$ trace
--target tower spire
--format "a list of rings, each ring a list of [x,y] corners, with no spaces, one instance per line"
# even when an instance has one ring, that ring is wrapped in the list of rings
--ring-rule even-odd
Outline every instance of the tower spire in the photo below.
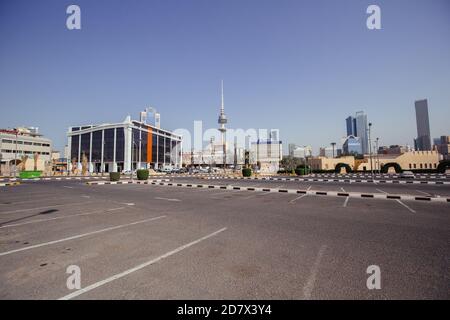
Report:
[[[223,84],[223,80],[221,80],[221,114],[224,114],[224,99]]]

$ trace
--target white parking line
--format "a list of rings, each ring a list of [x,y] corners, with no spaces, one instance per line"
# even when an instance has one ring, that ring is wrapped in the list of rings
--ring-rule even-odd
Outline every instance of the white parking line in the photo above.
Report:
[[[94,201],[89,201],[87,202],[80,202],[82,203],[76,202],[78,203],[61,204],[49,206],[33,208],[22,209],[10,211],[0,212],[0,214],[8,214],[13,213],[24,212],[28,211],[45,209],[63,206],[80,205],[92,203]]]
[[[179,202],[182,200],[178,199],[165,198],[161,197],[156,197],[153,199],[162,200],[174,202]]]
[[[343,192],[346,192],[344,188],[342,186],[341,189]]]
[[[378,188],[374,189],[382,193],[387,194],[388,194],[388,193],[380,189],[376,189]]]
[[[93,214],[100,213],[107,211],[114,211],[124,209],[124,207],[117,207],[119,208],[115,208],[104,210],[100,210],[84,213],[69,215],[51,218],[34,220],[21,223],[13,224],[9,224],[1,226],[0,225],[0,229],[3,228],[12,227],[42,222],[61,219],[74,217],[79,216],[89,215]]]
[[[312,187],[312,185],[310,185],[307,189],[308,192]]]
[[[108,283],[126,276],[134,272],[156,263],[179,252],[192,246],[216,235],[226,230],[228,228],[223,228],[203,237],[179,247],[160,256],[149,261],[115,275],[98,282],[92,284],[86,287],[69,294],[63,297],[59,298],[59,300],[68,300],[76,297],[84,293],[88,292],[101,286]]]
[[[346,197],[346,198],[343,204],[343,207],[347,207],[348,201],[349,201],[349,197]]]
[[[416,213],[416,211],[412,209],[401,201],[397,199],[396,200],[397,202],[409,210],[410,212],[415,213]]]
[[[30,246],[26,247],[5,252],[0,253],[0,256],[3,256],[18,252],[19,252],[32,249],[41,247],[62,242],[76,239],[84,237],[91,235],[100,233],[117,229],[138,224],[147,222],[159,219],[166,217],[165,215],[161,216],[160,216],[148,219],[138,221],[130,223],[102,229],[87,233],[77,235],[61,239]]]
[[[289,201],[289,203],[293,203],[298,200],[306,196],[307,196],[307,194],[303,194],[303,195],[297,197]]]
[[[423,194],[427,196],[432,196],[432,195],[426,192],[419,190],[414,190],[416,191]]]
[[[315,261],[311,270],[310,275],[303,289],[304,299],[308,299],[307,300],[311,298],[312,291],[313,291],[319,268],[321,260],[324,254],[327,247],[326,245],[322,245],[320,248]]]

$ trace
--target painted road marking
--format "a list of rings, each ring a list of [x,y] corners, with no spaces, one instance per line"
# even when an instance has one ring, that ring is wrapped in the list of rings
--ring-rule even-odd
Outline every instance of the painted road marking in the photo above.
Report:
[[[300,196],[293,199],[289,201],[289,203],[293,203],[298,200],[308,195],[306,194],[304,194]]]
[[[397,199],[396,201],[403,206],[409,210],[410,212],[415,213],[416,213],[416,211],[412,209],[401,201]]]
[[[161,197],[156,197],[153,199],[162,200],[174,202],[179,202],[182,200],[178,199],[165,198]]]
[[[30,246],[22,248],[4,252],[0,253],[0,256],[3,256],[22,251],[28,250],[45,246],[62,242],[76,239],[96,234],[117,229],[134,225],[151,221],[159,219],[166,217],[165,215],[161,216],[160,216],[148,219],[138,221],[130,223],[102,229],[87,233],[77,235],[61,239]]]
[[[380,189],[376,188],[375,190],[376,190],[384,194],[388,194],[388,193]]]
[[[347,207],[348,201],[349,201],[349,197],[346,197],[346,198],[343,204],[343,207]]]
[[[156,263],[177,253],[216,235],[226,230],[228,228],[223,228],[203,237],[179,247],[160,256],[149,261],[110,277],[69,294],[63,297],[59,298],[59,300],[68,300],[76,297],[84,293],[88,292],[101,286],[108,283],[126,276],[134,272]]]
[[[124,209],[124,207],[117,207],[119,208],[115,208],[104,210],[100,210],[84,213],[69,215],[51,218],[43,219],[39,219],[21,223],[13,224],[9,224],[1,226],[0,225],[0,229],[3,228],[19,226],[29,224],[42,222],[61,219],[74,217],[79,216],[89,215],[109,211],[114,211]]]
[[[428,196],[432,196],[432,195],[426,192],[419,190],[414,190],[416,191],[423,194]]]
[[[326,245],[322,245],[320,248],[315,261],[311,270],[307,281],[303,289],[304,299],[311,299],[311,295],[313,290],[314,290],[315,283],[320,265],[320,263],[327,247]]]

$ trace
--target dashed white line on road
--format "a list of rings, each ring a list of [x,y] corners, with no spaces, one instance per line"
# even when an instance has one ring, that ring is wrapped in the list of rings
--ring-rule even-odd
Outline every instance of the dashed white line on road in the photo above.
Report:
[[[298,200],[306,196],[307,196],[307,194],[303,194],[303,195],[297,197],[289,201],[289,203],[293,203]]]
[[[57,240],[47,242],[34,245],[13,250],[0,253],[0,256],[3,256],[22,251],[28,250],[45,246],[62,242],[76,239],[96,234],[117,229],[138,224],[147,222],[159,219],[166,217],[165,215],[161,216],[160,216],[148,219],[138,221],[130,223],[106,228],[87,233],[77,235]]]
[[[156,263],[177,253],[192,246],[216,235],[226,230],[228,228],[223,228],[203,237],[179,247],[160,256],[149,261],[127,270],[118,274],[112,276],[103,280],[92,284],[86,287],[69,294],[63,297],[59,298],[59,300],[68,300],[76,297],[84,293],[88,292],[101,286],[108,283],[126,276],[134,272]]]
[[[410,212],[415,213],[417,212],[405,204],[401,201],[397,199],[396,200],[397,202],[409,210]]]
[[[73,189],[75,187],[69,186],[62,186],[65,188]]]
[[[158,197],[153,198],[157,200],[162,200],[174,202],[178,202],[182,201],[180,199],[170,198]]]
[[[311,270],[307,281],[303,289],[304,299],[311,299],[311,295],[314,288],[315,283],[320,265],[320,263],[327,247],[326,245],[322,245],[320,248],[315,261]]]

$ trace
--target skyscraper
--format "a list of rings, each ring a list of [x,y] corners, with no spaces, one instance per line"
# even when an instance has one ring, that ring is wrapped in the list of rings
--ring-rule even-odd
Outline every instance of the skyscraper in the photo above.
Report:
[[[368,143],[367,122],[367,115],[362,111],[358,111],[360,112],[357,112],[355,117],[356,129],[356,136],[360,138],[361,144],[362,153],[366,155],[369,151]]]
[[[347,138],[349,136],[356,136],[356,122],[354,117],[350,116],[346,119],[347,134]]]
[[[360,152],[363,154],[367,154],[369,151],[368,143],[367,122],[367,115],[362,111],[356,112],[355,117],[349,116],[346,120],[347,138],[351,136],[352,137],[357,137],[360,144]]]
[[[417,128],[417,137],[414,142],[416,150],[423,151],[431,151],[431,142],[429,121],[428,108],[428,104],[426,99],[422,100],[415,101],[416,120]]]

